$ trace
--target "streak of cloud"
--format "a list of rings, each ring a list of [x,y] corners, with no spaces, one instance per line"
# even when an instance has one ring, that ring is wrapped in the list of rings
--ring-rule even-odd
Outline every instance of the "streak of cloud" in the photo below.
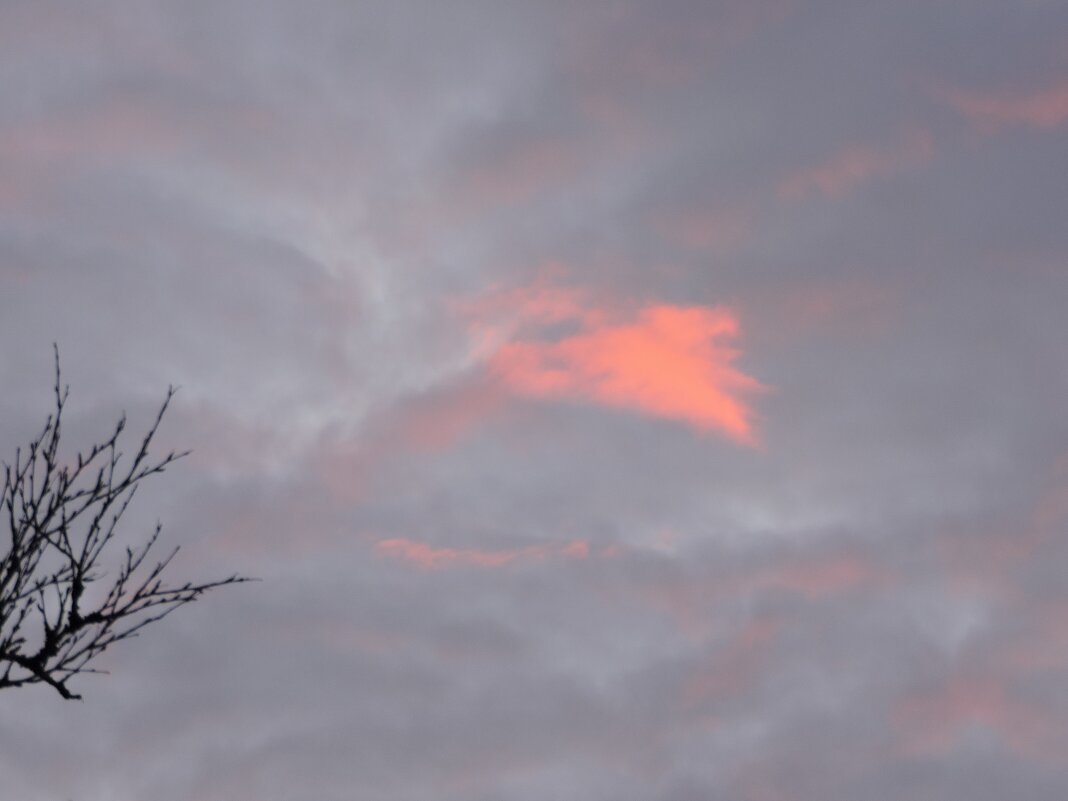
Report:
[[[933,139],[927,131],[913,130],[901,137],[898,141],[888,145],[853,145],[836,152],[820,163],[796,172],[785,179],[778,186],[779,197],[790,200],[798,200],[814,194],[820,194],[833,199],[843,197],[870,180],[886,177],[929,160],[934,152]]]
[[[1068,82],[1060,82],[1047,88],[1028,92],[988,92],[959,89],[948,90],[944,94],[949,104],[982,131],[994,131],[1009,126],[1024,126],[1040,130],[1056,128],[1068,120]]]
[[[434,570],[456,567],[500,568],[516,562],[541,561],[551,558],[585,559],[589,554],[589,544],[582,540],[575,540],[559,546],[533,545],[515,549],[487,550],[473,548],[435,547],[426,543],[404,538],[388,538],[378,541],[375,548],[381,554],[427,570]]]

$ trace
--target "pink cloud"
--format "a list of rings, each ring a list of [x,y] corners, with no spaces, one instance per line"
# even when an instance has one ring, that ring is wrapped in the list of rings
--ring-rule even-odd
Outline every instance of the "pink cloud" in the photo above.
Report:
[[[563,548],[562,552],[565,556],[582,559],[588,557],[590,552],[589,545],[585,540],[574,540]]]
[[[1025,701],[1013,694],[1004,682],[987,677],[958,676],[931,690],[913,693],[898,703],[895,716],[902,733],[904,752],[917,755],[940,755],[952,750],[970,729],[981,728],[996,733],[1010,750],[1020,756],[1035,759],[1060,758],[1061,750],[1056,743],[1058,728],[1056,720],[1039,706]]]
[[[855,587],[868,584],[884,577],[868,560],[847,553],[807,562],[790,564],[773,571],[764,579],[768,584],[797,592],[811,599],[834,595],[847,591]]]
[[[560,286],[555,282],[564,272],[562,265],[550,264],[541,270],[535,280],[528,285],[509,289],[496,287],[474,298],[464,298],[453,303],[453,310],[465,320],[476,341],[478,354],[486,355],[518,332],[582,318],[588,314],[583,293],[578,289]]]
[[[589,555],[589,544],[582,540],[575,540],[563,545],[535,545],[512,549],[487,550],[472,548],[438,547],[406,538],[381,539],[376,545],[376,550],[383,555],[425,570],[437,570],[457,567],[500,568],[512,563],[522,561],[542,561],[550,558],[583,559]]]
[[[988,93],[951,89],[941,92],[952,107],[985,131],[992,131],[1007,125],[1023,125],[1041,129],[1055,128],[1068,120],[1068,81],[1046,89],[1028,93]]]
[[[583,292],[558,288],[542,278],[529,288],[492,294],[466,307],[469,323],[491,374],[512,394],[526,398],[575,400],[639,412],[647,415],[681,421],[701,431],[717,431],[741,443],[754,444],[753,412],[745,398],[763,387],[733,365],[739,354],[729,343],[739,336],[739,322],[733,311],[725,307],[685,306],[657,303],[630,309],[592,302]],[[563,326],[568,330],[554,339],[550,336]]]
[[[930,134],[921,130],[913,130],[904,135],[900,140],[889,145],[855,145],[844,148],[817,165],[803,169],[789,176],[779,184],[778,193],[781,198],[791,200],[803,199],[812,194],[820,194],[832,198],[843,197],[857,187],[871,180],[891,175],[925,162],[933,155],[934,147]]]

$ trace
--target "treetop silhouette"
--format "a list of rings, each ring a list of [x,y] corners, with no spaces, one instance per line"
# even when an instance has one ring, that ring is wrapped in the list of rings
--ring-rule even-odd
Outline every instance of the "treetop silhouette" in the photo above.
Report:
[[[171,451],[156,461],[148,451],[176,390],[170,386],[154,420],[130,458],[120,448],[127,422],[123,413],[109,436],[65,461],[60,454],[62,419],[70,388],[61,383],[58,347],[55,351],[54,410],[38,435],[24,448],[17,448],[13,464],[4,463],[0,510],[10,534],[6,543],[0,542],[0,588],[0,689],[44,682],[66,699],[81,699],[68,685],[78,674],[103,672],[92,668],[93,660],[115,643],[136,636],[141,630],[213,589],[251,580],[236,574],[213,582],[169,584],[163,576],[179,548],[175,547],[158,560],[153,553],[163,529],[159,522],[140,546],[121,549],[115,539],[118,525],[141,483],[189,453]]]

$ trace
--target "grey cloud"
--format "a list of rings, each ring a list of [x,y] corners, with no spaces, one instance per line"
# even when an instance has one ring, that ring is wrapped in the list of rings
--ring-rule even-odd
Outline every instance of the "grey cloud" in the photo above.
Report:
[[[979,128],[945,100],[947,90],[1028,94],[1068,78],[1058,51],[1068,20],[1057,3],[820,3],[239,3],[72,6],[8,3],[0,13],[0,65],[14,78],[0,88],[0,333],[6,345],[0,435],[8,451],[36,429],[49,400],[51,341],[59,341],[71,390],[71,441],[87,441],[123,408],[145,421],[170,381],[183,385],[160,445],[195,449],[131,509],[131,536],[161,517],[169,541],[184,546],[176,570],[201,575],[245,570],[266,580],[205,600],[109,655],[110,676],[86,679],[86,702],[71,706],[36,688],[2,698],[0,772],[11,798],[638,799],[1058,799],[1065,771],[1053,754],[1065,741],[1065,456],[1065,190],[1057,172],[1066,126]],[[740,312],[739,365],[769,388],[753,398],[762,445],[750,449],[671,421],[586,402],[511,398],[482,362],[455,304],[488,289],[523,286],[555,262],[559,284],[585,289],[596,302],[728,305]],[[378,546],[392,538],[447,552],[524,554],[496,567],[458,558],[428,570]],[[838,159],[847,174],[842,192],[780,193],[784,180]],[[677,226],[734,219],[743,232],[706,246]],[[918,131],[929,147],[901,157]]]

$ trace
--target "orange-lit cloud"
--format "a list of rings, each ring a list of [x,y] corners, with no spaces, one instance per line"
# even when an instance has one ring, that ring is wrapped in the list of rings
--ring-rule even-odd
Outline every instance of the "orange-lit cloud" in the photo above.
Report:
[[[550,558],[583,559],[589,555],[589,545],[583,540],[575,540],[563,545],[536,545],[512,549],[488,550],[469,548],[435,547],[425,543],[405,538],[381,539],[376,546],[378,553],[426,570],[435,570],[453,567],[500,568],[517,561],[538,561]]]
[[[854,145],[837,152],[821,163],[801,170],[791,175],[779,184],[778,193],[781,198],[791,200],[802,199],[812,194],[820,194],[832,198],[843,197],[858,186],[873,179],[888,176],[927,161],[934,153],[933,139],[926,131],[912,130],[905,135],[897,142],[885,146],[865,145]]]
[[[684,306],[653,304],[630,309],[598,304],[577,290],[561,289],[543,278],[528,288],[492,294],[464,308],[491,374],[510,392],[527,398],[579,400],[684,422],[701,431],[717,431],[741,443],[754,443],[753,412],[745,398],[762,388],[758,382],[733,366],[739,352],[728,344],[740,334],[736,314],[726,307]]]
[[[1056,127],[1068,120],[1068,81],[1044,90],[1022,94],[1000,93],[986,93],[953,89],[941,93],[953,108],[968,118],[983,130],[994,130],[1005,125],[1022,125],[1044,129]]]

